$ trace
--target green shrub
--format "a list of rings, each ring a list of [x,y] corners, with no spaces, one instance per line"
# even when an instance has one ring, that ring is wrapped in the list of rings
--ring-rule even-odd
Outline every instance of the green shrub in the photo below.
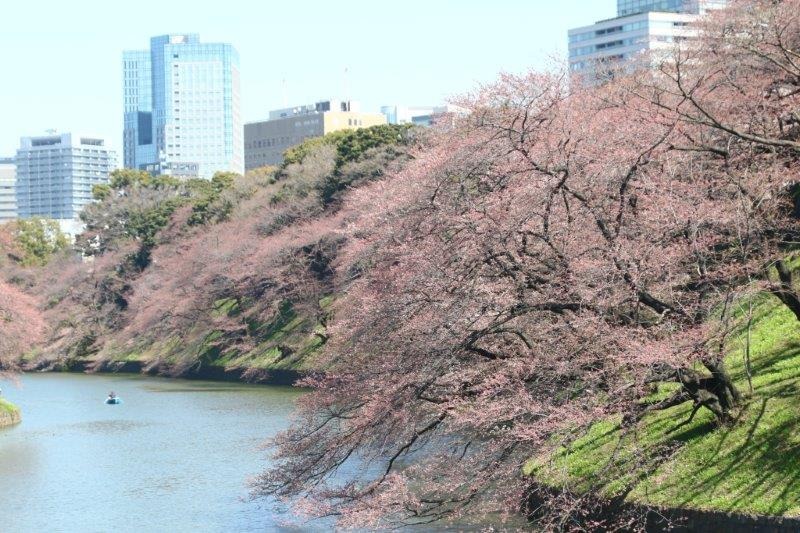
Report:
[[[52,256],[68,246],[68,240],[66,236],[60,229],[57,221],[41,218],[32,218],[17,220],[16,240],[23,252],[22,264],[28,266],[46,264]]]

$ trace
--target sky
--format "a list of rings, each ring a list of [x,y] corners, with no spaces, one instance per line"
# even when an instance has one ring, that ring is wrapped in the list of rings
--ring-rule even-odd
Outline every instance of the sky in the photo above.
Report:
[[[291,106],[332,98],[359,100],[364,111],[378,111],[381,105],[437,105],[495,79],[500,72],[518,73],[546,67],[566,57],[566,30],[615,16],[616,0],[285,0],[281,1],[231,0],[139,0],[123,3],[100,0],[40,0],[36,2],[9,2],[3,5],[3,29],[0,33],[0,156],[14,155],[21,136],[39,135],[50,129],[103,136],[119,151],[122,144],[122,50],[148,48],[151,36],[173,33],[199,33],[202,42],[231,42],[240,53],[242,106],[244,122],[266,119],[269,109]]]

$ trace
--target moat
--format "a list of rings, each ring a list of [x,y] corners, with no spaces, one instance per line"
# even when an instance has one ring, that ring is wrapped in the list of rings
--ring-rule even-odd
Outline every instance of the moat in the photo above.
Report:
[[[0,382],[5,397],[21,408],[23,423],[0,430],[0,530],[20,532],[35,531],[304,531],[317,529],[307,523],[299,528],[286,525],[290,518],[271,502],[249,498],[248,480],[269,467],[269,455],[259,445],[288,425],[288,415],[301,392],[290,387],[264,386],[154,378],[131,375],[93,375],[54,373],[21,376],[18,383]],[[122,405],[104,405],[104,400],[111,389],[124,400]]]

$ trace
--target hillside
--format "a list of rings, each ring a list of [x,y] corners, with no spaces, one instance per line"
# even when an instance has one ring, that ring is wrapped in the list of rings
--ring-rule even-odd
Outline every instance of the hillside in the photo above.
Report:
[[[796,402],[800,380],[800,326],[792,313],[775,298],[762,296],[753,308],[752,321],[744,320],[728,342],[726,362],[738,387],[745,392],[746,398],[735,421],[719,428],[710,412],[701,411],[690,421],[691,405],[686,403],[645,416],[638,425],[621,427],[619,417],[596,423],[582,437],[571,436],[567,446],[555,445],[527,463],[525,473],[550,486],[579,493],[594,493],[609,499],[622,498],[627,502],[667,508],[687,508],[779,516],[800,516],[800,482],[794,472],[800,457],[800,434],[797,429],[800,417]],[[663,390],[646,399],[652,403],[666,396]],[[750,382],[747,369],[748,344],[750,356]]]
[[[339,244],[347,238],[346,216],[341,207],[351,191],[403,165],[413,139],[407,127],[381,126],[364,130],[340,132],[309,141],[289,151],[283,167],[262,169],[243,176],[220,173],[210,182],[182,182],[166,177],[153,178],[135,171],[116,171],[109,186],[95,188],[99,200],[82,214],[88,229],[78,237],[74,250],[58,246],[33,262],[26,253],[5,246],[4,276],[40,302],[39,312],[50,328],[33,350],[18,350],[24,368],[69,368],[142,370],[173,375],[229,376],[251,380],[287,379],[315,368],[314,353],[327,341],[326,322],[336,295],[332,270]]]

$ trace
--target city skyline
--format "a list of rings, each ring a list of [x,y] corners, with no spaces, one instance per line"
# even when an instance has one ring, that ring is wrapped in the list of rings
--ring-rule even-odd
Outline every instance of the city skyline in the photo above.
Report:
[[[600,18],[614,9],[615,0],[567,0],[557,5],[507,0],[496,3],[443,1],[432,5],[415,1],[376,6],[370,2],[353,0],[337,6],[311,1],[253,9],[247,2],[233,1],[210,8],[198,8],[187,1],[164,4],[143,0],[135,10],[126,11],[124,25],[110,5],[94,1],[81,2],[89,16],[76,18],[74,6],[46,1],[44,7],[51,15],[44,19],[30,16],[31,8],[17,4],[7,7],[9,27],[0,37],[9,71],[25,71],[25,78],[0,87],[4,119],[0,134],[0,155],[13,155],[21,137],[44,134],[47,129],[93,131],[108,139],[112,148],[122,154],[122,77],[118,66],[123,50],[145,48],[151,36],[182,32],[200,33],[206,42],[231,42],[241,55],[243,123],[267,119],[269,110],[328,97],[361,100],[364,110],[377,112],[382,105],[441,105],[449,97],[474,90],[478,84],[492,81],[502,71],[519,72],[531,68],[544,68],[557,56],[566,61],[566,29]]]

